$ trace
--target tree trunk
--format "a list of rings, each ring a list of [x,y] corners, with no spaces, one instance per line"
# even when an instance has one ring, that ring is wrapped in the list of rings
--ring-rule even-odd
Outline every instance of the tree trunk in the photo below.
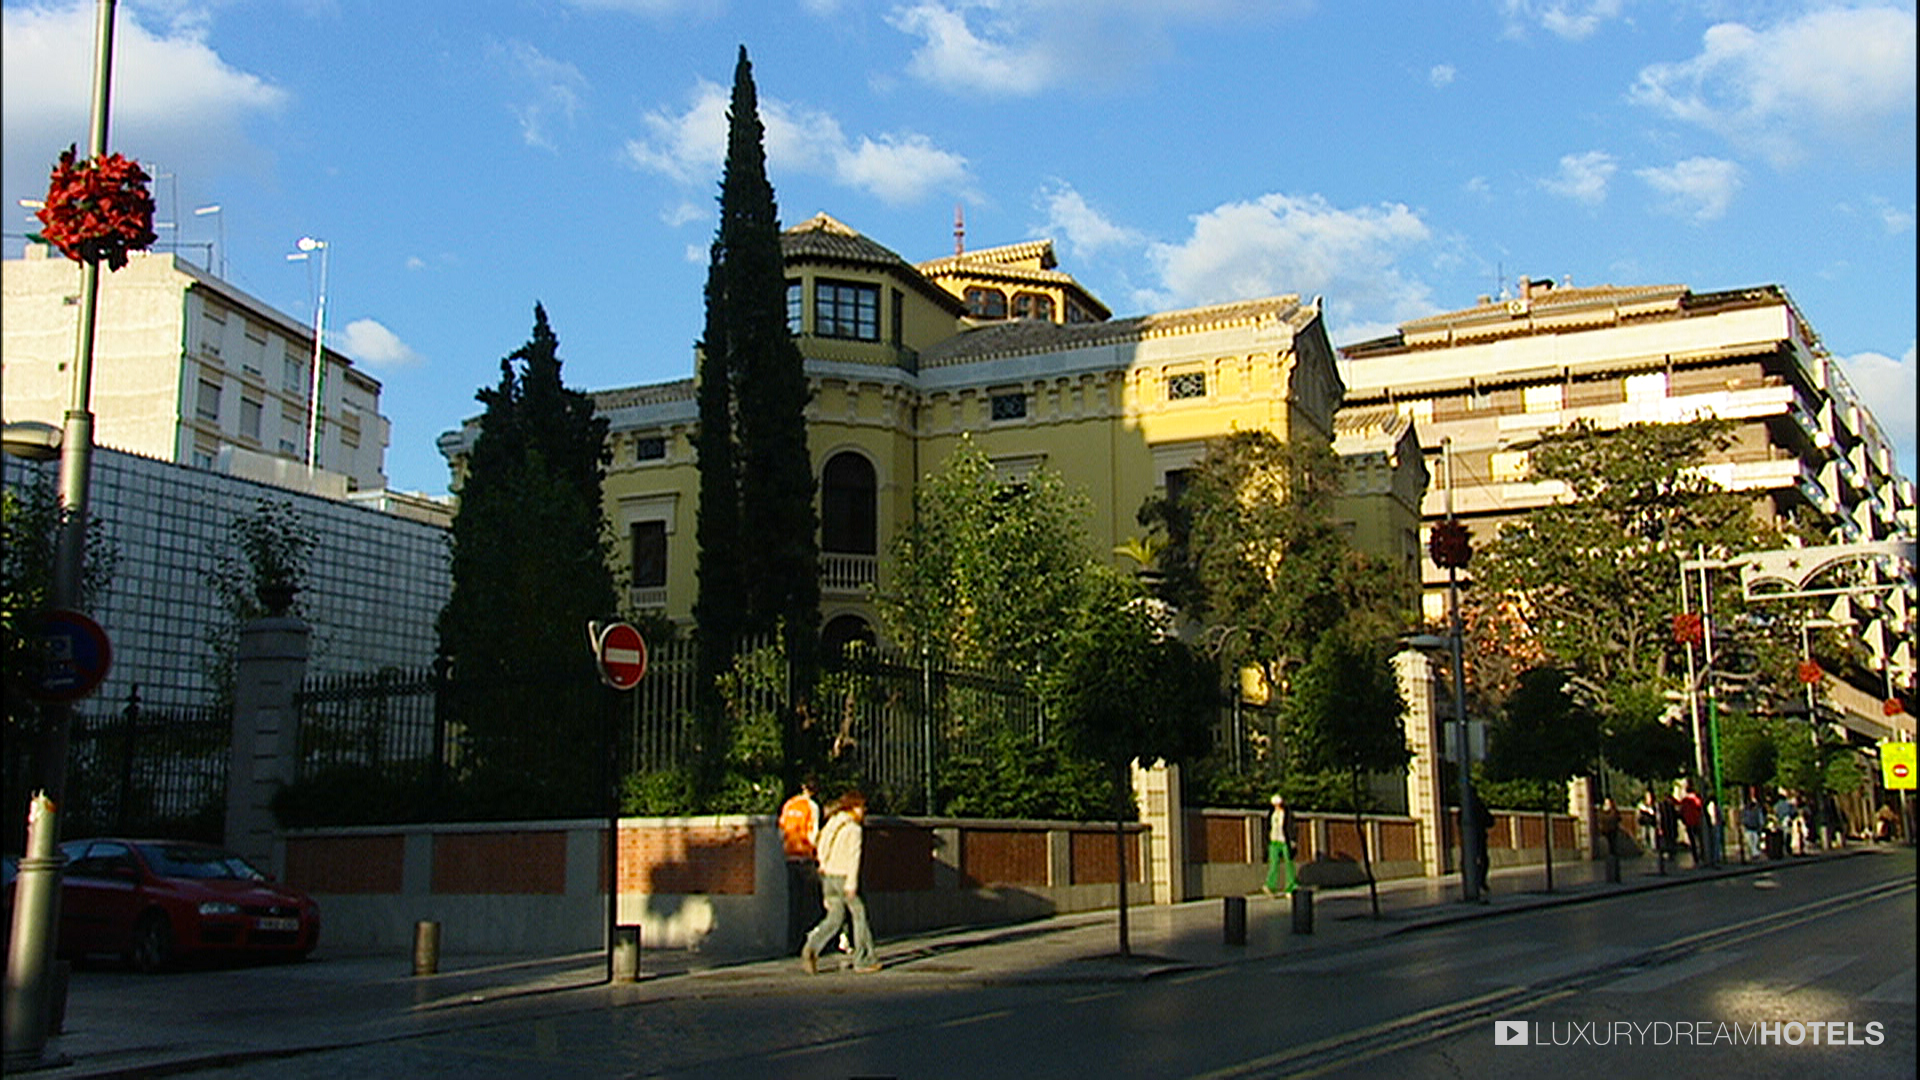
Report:
[[[1127,764],[1123,762],[1116,765],[1114,797],[1115,803],[1115,833],[1118,899],[1118,952],[1121,957],[1130,957],[1129,924],[1127,889],[1127,869],[1125,831],[1125,794],[1128,769]]]
[[[1545,873],[1546,891],[1550,893],[1554,891],[1553,874],[1553,862],[1552,809],[1543,809],[1543,837],[1545,864]]]
[[[1352,774],[1352,792],[1355,810],[1356,831],[1360,848],[1362,863],[1369,890],[1372,917],[1376,920],[1380,918],[1380,910],[1376,880],[1372,869],[1365,825],[1361,808],[1361,773],[1355,770]]]

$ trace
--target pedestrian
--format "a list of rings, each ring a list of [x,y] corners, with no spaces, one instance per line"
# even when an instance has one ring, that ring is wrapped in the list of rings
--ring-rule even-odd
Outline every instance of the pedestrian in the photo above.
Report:
[[[1606,869],[1608,881],[1617,883],[1620,879],[1619,852],[1618,848],[1621,825],[1621,814],[1612,797],[1605,797],[1597,822],[1600,834],[1604,841],[1607,864]]]
[[[1875,815],[1875,824],[1874,839],[1879,842],[1889,842],[1898,839],[1898,815],[1890,804],[1882,803]]]
[[[1670,794],[1667,798],[1658,800],[1655,809],[1657,819],[1658,849],[1663,860],[1677,859],[1678,836],[1680,827],[1680,819],[1677,800]]]
[[[1751,860],[1759,858],[1761,841],[1766,821],[1765,814],[1758,799],[1750,794],[1742,808],[1740,820],[1743,834],[1744,849],[1747,859]]]
[[[789,949],[798,948],[822,908],[822,894],[816,857],[816,844],[820,828],[820,808],[817,800],[817,781],[810,774],[802,779],[800,789],[782,805],[778,818],[787,872],[788,894],[787,942]]]
[[[874,954],[874,943],[859,885],[866,806],[863,794],[852,789],[837,798],[819,834],[817,846],[826,916],[810,931],[801,949],[802,965],[809,974],[816,974],[820,950],[839,933],[843,923],[852,920],[853,970],[858,973],[872,973],[882,970]]]
[[[1640,845],[1642,850],[1657,850],[1657,817],[1652,789],[1648,788],[1645,792],[1636,812],[1636,821],[1639,829]]]
[[[1705,840],[1702,826],[1704,819],[1704,804],[1690,782],[1684,782],[1676,802],[1676,809],[1686,833],[1693,866],[1697,869],[1705,863]]]
[[[1462,825],[1463,837],[1471,831],[1477,834],[1480,841],[1471,866],[1467,867],[1465,872],[1470,874],[1480,902],[1489,903],[1490,835],[1493,823],[1492,816],[1476,792],[1469,789],[1466,793],[1465,805],[1462,809]]]
[[[1810,831],[1813,808],[1809,799],[1803,795],[1798,795],[1793,801],[1794,814],[1790,826],[1791,844],[1796,855],[1807,855],[1810,838],[1817,844],[1817,837],[1812,837]]]
[[[1271,810],[1269,822],[1268,869],[1263,892],[1270,897],[1278,892],[1291,896],[1297,885],[1296,871],[1293,855],[1294,831],[1294,817],[1281,794],[1275,793],[1270,800]],[[1285,886],[1281,887],[1283,867]]]
[[[1797,810],[1792,798],[1787,791],[1781,790],[1773,806],[1774,828],[1781,836],[1780,849],[1783,855],[1790,852],[1795,853],[1794,844],[1795,827],[1797,823]]]

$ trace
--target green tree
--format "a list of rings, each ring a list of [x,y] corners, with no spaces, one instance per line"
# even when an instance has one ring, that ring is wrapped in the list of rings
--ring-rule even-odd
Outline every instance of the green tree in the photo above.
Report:
[[[471,744],[482,785],[501,785],[500,802],[594,804],[583,778],[598,775],[604,734],[585,626],[615,616],[617,603],[609,557],[611,542],[601,499],[601,483],[608,460],[606,419],[595,415],[591,398],[564,385],[557,341],[542,306],[535,304],[532,338],[502,361],[500,382],[476,395],[485,407],[460,490],[460,507],[451,531],[452,593],[438,621],[441,652],[451,659],[461,707],[458,720]]]
[[[41,709],[28,692],[40,674],[41,621],[50,608],[55,551],[63,515],[48,472],[30,468],[21,479],[9,481],[0,492],[0,654],[4,665],[5,755],[5,801],[0,813],[7,839],[12,843],[25,834],[24,814],[31,791],[47,785],[45,754],[40,744],[46,729]],[[88,518],[82,557],[81,606],[88,611],[111,585],[119,554],[101,518]]]
[[[1282,704],[1282,718],[1291,760],[1304,771],[1338,774],[1346,779],[1375,917],[1379,916],[1377,886],[1372,869],[1362,814],[1366,806],[1364,787],[1368,774],[1403,772],[1411,758],[1402,729],[1406,706],[1386,648],[1376,639],[1359,639],[1350,627],[1335,626],[1323,632],[1294,678],[1292,690]]]
[[[1279,702],[1283,717],[1299,673],[1329,631],[1337,631],[1347,646],[1394,641],[1411,620],[1417,583],[1382,560],[1356,550],[1336,523],[1332,512],[1339,487],[1339,462],[1328,445],[1308,439],[1285,443],[1266,431],[1248,431],[1213,441],[1201,462],[1187,476],[1184,489],[1145,503],[1139,520],[1166,538],[1158,553],[1166,597],[1202,626],[1201,641],[1223,671],[1235,676],[1251,669]],[[1329,798],[1345,803],[1341,780],[1327,785],[1296,764],[1298,749],[1268,741],[1259,787],[1285,789],[1300,806],[1324,806]],[[1203,771],[1214,790],[1251,790],[1220,777],[1211,759]]]
[[[728,148],[721,186],[719,227],[711,251],[700,376],[700,595],[696,604],[703,678],[711,680],[724,670],[741,635],[779,631],[795,676],[794,702],[805,702],[818,672],[819,592],[815,482],[807,446],[805,410],[809,395],[802,357],[787,325],[785,271],[774,192],[765,168],[764,136],[750,62],[743,46],[737,60],[729,114]],[[790,783],[817,758],[817,748],[802,745],[798,711],[790,708],[783,724],[782,744]]]
[[[1267,431],[1241,432],[1213,441],[1178,496],[1149,500],[1139,513],[1143,524],[1165,531],[1167,542],[1159,557],[1166,574],[1165,594],[1187,616],[1204,624],[1207,643],[1227,670],[1257,666],[1269,685],[1284,690],[1290,670],[1304,663],[1326,629],[1350,624],[1353,637],[1363,640],[1390,640],[1402,630],[1413,604],[1413,582],[1353,547],[1334,520],[1333,505],[1339,490],[1339,462],[1328,445],[1311,439],[1285,443]]]
[[[231,518],[225,542],[214,549],[215,564],[207,577],[223,615],[204,631],[210,653],[206,668],[219,702],[231,702],[234,686],[235,663],[240,631],[246,624],[270,614],[285,614],[305,619],[310,614],[299,594],[305,590],[315,538],[291,500],[260,498],[251,511]]]
[[[1069,490],[1057,474],[1040,468],[1019,485],[1001,483],[990,459],[969,439],[964,439],[952,455],[917,487],[914,520],[896,536],[891,548],[892,587],[874,597],[887,634],[905,650],[954,664],[1008,667],[1031,680],[1060,657],[1063,625],[1060,613],[1081,609],[1094,560],[1084,524],[1086,501]]]
[[[1552,892],[1552,813],[1565,805],[1567,782],[1590,771],[1601,754],[1601,717],[1572,694],[1567,673],[1553,668],[1534,668],[1521,674],[1516,687],[1490,730],[1486,771],[1493,780],[1519,780],[1533,787],[1545,829],[1547,890]]]
[[[1473,589],[1487,600],[1504,596],[1513,603],[1549,662],[1597,686],[1603,709],[1613,713],[1646,688],[1674,689],[1685,655],[1674,643],[1673,620],[1681,590],[1681,560],[1697,555],[1748,551],[1762,545],[1749,497],[1721,487],[1699,469],[1709,453],[1726,446],[1732,436],[1728,422],[1709,419],[1679,424],[1636,424],[1604,432],[1584,422],[1547,434],[1531,453],[1531,479],[1564,485],[1566,498],[1506,525],[1475,559]],[[1734,611],[1737,594],[1716,597],[1715,611]]]
[[[1130,580],[1110,571],[1099,573],[1071,621],[1061,657],[1046,674],[1045,684],[1051,709],[1090,758],[1103,764],[1112,780],[1112,803],[1120,894],[1119,953],[1129,956],[1124,825],[1134,816],[1129,770],[1135,760],[1148,767],[1162,760],[1178,762],[1197,756],[1207,750],[1216,703],[1217,675],[1209,664],[1174,635],[1168,612]]]

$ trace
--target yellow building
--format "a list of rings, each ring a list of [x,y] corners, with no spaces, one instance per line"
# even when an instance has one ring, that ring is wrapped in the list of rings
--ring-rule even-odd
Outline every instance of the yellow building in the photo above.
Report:
[[[1011,481],[1044,466],[1090,500],[1089,533],[1098,550],[1107,550],[1142,531],[1134,516],[1144,501],[1203,456],[1207,440],[1241,429],[1332,441],[1343,390],[1319,303],[1283,296],[1120,319],[1056,265],[1051,243],[1043,240],[955,255],[916,265],[823,213],[782,234],[788,277],[788,314],[812,384],[808,441],[819,488],[824,637],[830,645],[879,633],[868,593],[887,584],[884,553],[912,512],[914,486],[969,436]],[[613,459],[605,485],[608,515],[632,574],[631,608],[689,621],[695,597],[697,471],[692,437],[697,424],[694,382],[690,380],[596,392],[596,407],[609,420]],[[1373,477],[1340,508],[1355,536],[1405,563],[1417,543],[1418,511],[1425,475],[1411,425],[1391,415],[1385,424],[1356,424],[1352,436]],[[440,439],[443,452],[456,466],[478,431],[476,420]]]

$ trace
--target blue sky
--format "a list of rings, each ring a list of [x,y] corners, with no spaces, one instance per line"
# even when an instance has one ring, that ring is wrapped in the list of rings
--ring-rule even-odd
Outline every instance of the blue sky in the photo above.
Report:
[[[1223,0],[506,0],[461,4],[399,0],[129,0],[120,4],[111,147],[149,164],[167,231],[199,259],[216,243],[231,281],[299,318],[310,320],[318,289],[312,266],[284,259],[302,235],[329,242],[328,339],[383,382],[393,487],[443,493],[448,477],[434,440],[478,409],[473,392],[497,380],[499,359],[527,339],[536,299],[553,319],[569,384],[593,390],[690,376],[724,137],[725,96],[738,46],[749,47],[769,133],[769,168],[787,224],[824,210],[916,262],[952,252],[956,205],[971,248],[1053,237],[1063,265],[1121,315],[1283,292],[1325,296],[1336,345],[1388,332],[1399,320],[1470,305],[1524,275],[1589,284],[1683,283],[1703,291],[1783,283],[1915,468],[1915,16],[1913,4],[1694,0],[1463,0],[1449,4]],[[4,2],[4,176],[10,258],[31,226],[15,201],[39,196],[58,150],[87,140],[93,2]]]

